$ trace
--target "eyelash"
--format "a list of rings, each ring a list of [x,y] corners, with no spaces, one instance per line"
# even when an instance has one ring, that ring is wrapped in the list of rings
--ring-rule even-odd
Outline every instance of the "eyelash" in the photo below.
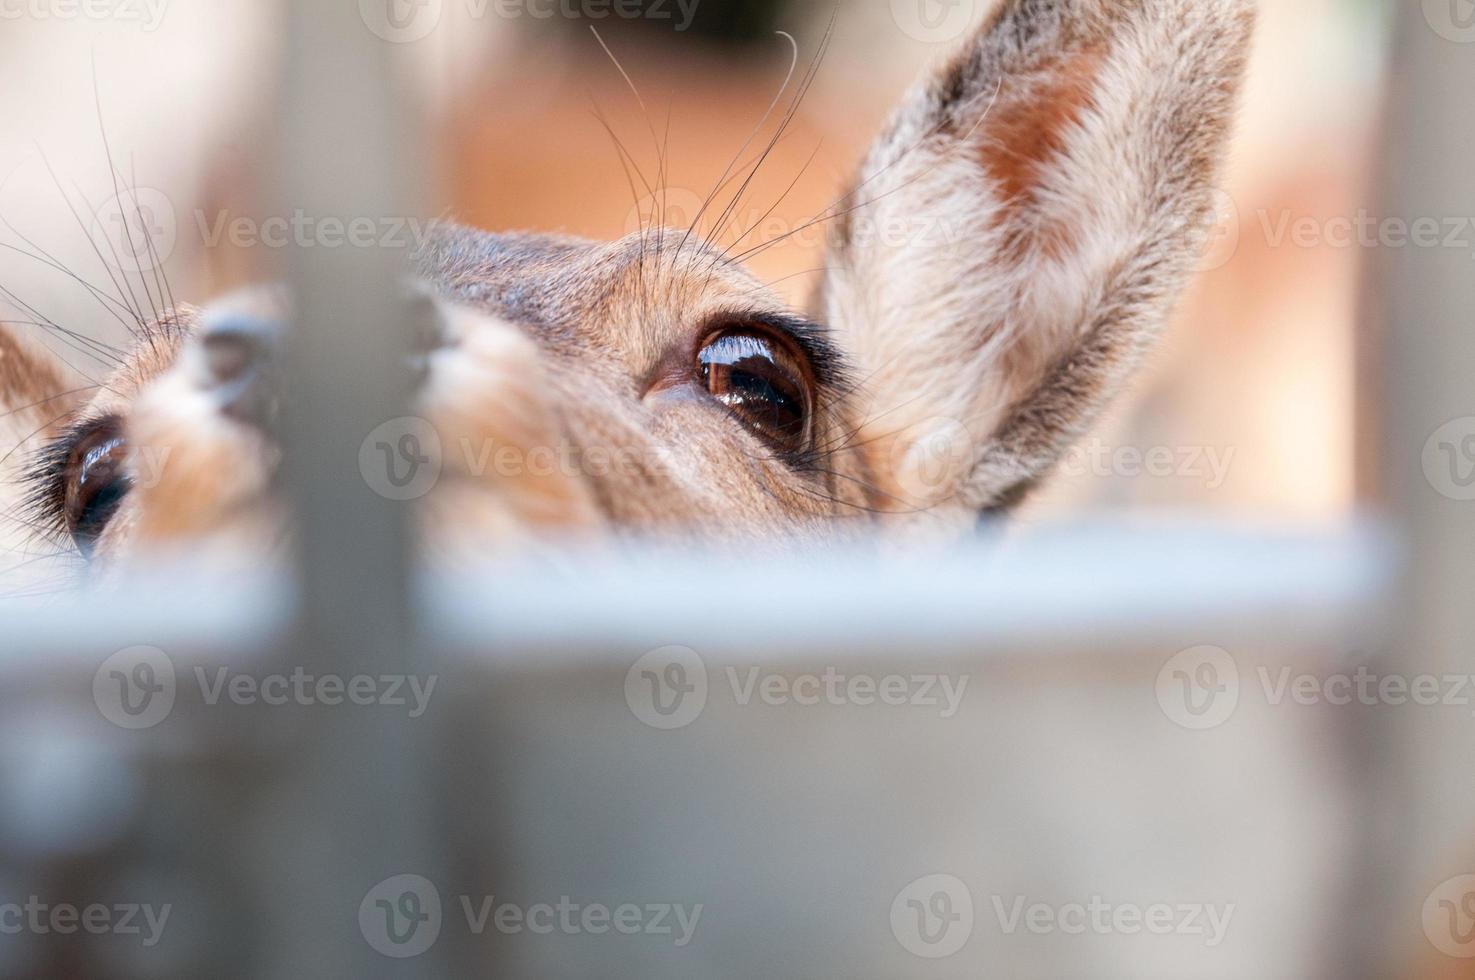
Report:
[[[67,525],[65,509],[67,471],[73,450],[83,438],[99,427],[117,423],[115,416],[79,421],[42,447],[36,454],[23,480],[26,485],[22,506],[25,517],[38,533],[58,542],[71,542],[71,536]]]

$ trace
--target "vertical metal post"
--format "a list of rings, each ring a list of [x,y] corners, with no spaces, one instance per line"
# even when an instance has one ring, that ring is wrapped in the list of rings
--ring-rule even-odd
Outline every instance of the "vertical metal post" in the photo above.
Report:
[[[284,255],[295,311],[283,432],[285,482],[294,512],[301,606],[291,661],[320,676],[416,674],[416,641],[407,588],[411,558],[409,505],[377,494],[360,470],[360,446],[375,427],[404,414],[410,387],[407,353],[413,332],[406,300],[410,242],[366,247],[342,240],[339,231],[369,221],[376,244],[388,219],[413,215],[410,193],[420,146],[394,75],[393,46],[370,30],[357,3],[295,0],[284,4],[286,36],[278,207],[294,221],[293,246]],[[408,874],[438,881],[433,852],[431,776],[424,765],[428,718],[409,719],[401,709],[345,706],[308,709],[299,753],[285,760],[262,813],[272,830],[257,846],[268,855],[267,914],[258,937],[266,977],[446,976],[435,948],[407,958],[387,958],[364,933],[358,913],[369,892],[386,879]],[[429,907],[404,905],[400,891],[387,898],[386,914]]]
[[[1401,4],[1385,145],[1383,206],[1386,216],[1410,222],[1433,219],[1440,231],[1432,239],[1410,236],[1407,246],[1385,241],[1379,251],[1384,289],[1386,422],[1383,449],[1389,498],[1410,550],[1398,612],[1391,669],[1407,675],[1469,673],[1475,665],[1475,490],[1460,485],[1459,473],[1475,465],[1475,265],[1468,247],[1448,247],[1445,220],[1475,217],[1475,118],[1467,106],[1475,85],[1475,43],[1440,18],[1444,4]],[[1423,975],[1416,964],[1442,958],[1426,935],[1424,905],[1435,886],[1459,874],[1475,872],[1475,724],[1468,707],[1406,707],[1385,709],[1378,750],[1381,789],[1373,805],[1381,809],[1380,888],[1385,898],[1385,929],[1377,939],[1385,961],[1367,960],[1375,976]]]

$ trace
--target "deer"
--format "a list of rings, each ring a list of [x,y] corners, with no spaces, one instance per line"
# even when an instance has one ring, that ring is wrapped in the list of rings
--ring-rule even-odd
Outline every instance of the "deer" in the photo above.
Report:
[[[726,251],[690,230],[651,222],[617,242],[439,225],[414,257],[413,277],[431,326],[406,325],[424,356],[415,412],[440,436],[444,471],[421,503],[434,547],[492,549],[564,534],[603,540],[660,532],[741,542],[789,536],[822,543],[872,535],[965,537],[984,520],[1012,514],[1133,379],[1198,262],[1192,229],[1208,224],[1253,31],[1254,0],[1005,0],[907,92],[823,221],[831,224],[826,269],[808,309],[791,309]],[[281,454],[271,426],[291,310],[279,291],[268,287],[151,316],[99,386],[76,393],[47,352],[0,327],[0,421],[8,447],[28,443],[20,476],[5,482],[0,506],[32,541],[49,541],[101,576],[163,548],[205,540],[253,551],[287,533],[272,479]],[[488,446],[527,465],[505,467],[447,447]],[[943,231],[888,239],[869,230],[893,223]],[[532,466],[539,449],[573,465]]]

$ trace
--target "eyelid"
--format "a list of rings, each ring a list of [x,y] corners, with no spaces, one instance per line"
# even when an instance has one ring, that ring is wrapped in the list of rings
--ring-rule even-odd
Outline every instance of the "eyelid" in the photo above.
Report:
[[[699,359],[702,352],[727,335],[748,334],[768,340],[774,354],[782,359],[785,366],[800,373],[807,389],[815,390],[823,381],[817,370],[805,341],[784,327],[764,317],[750,316],[716,317],[709,321],[709,327],[699,335],[693,357]]]
[[[79,463],[77,476],[79,480],[85,480],[90,470],[103,460],[112,451],[125,443],[125,439],[119,434],[89,448]]]

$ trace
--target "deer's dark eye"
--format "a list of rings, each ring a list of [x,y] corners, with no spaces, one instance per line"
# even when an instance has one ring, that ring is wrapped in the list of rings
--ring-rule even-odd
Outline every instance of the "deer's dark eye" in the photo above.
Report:
[[[698,355],[698,367],[701,380],[712,397],[728,408],[733,415],[780,452],[797,453],[804,449],[809,439],[811,398],[808,375],[798,358],[783,344],[752,330],[736,329],[717,335],[705,344]]]
[[[77,546],[86,555],[90,555],[97,541],[131,489],[132,483],[125,466],[127,446],[118,420],[110,419],[102,422],[83,436],[72,448],[65,466],[63,512],[68,530]]]

